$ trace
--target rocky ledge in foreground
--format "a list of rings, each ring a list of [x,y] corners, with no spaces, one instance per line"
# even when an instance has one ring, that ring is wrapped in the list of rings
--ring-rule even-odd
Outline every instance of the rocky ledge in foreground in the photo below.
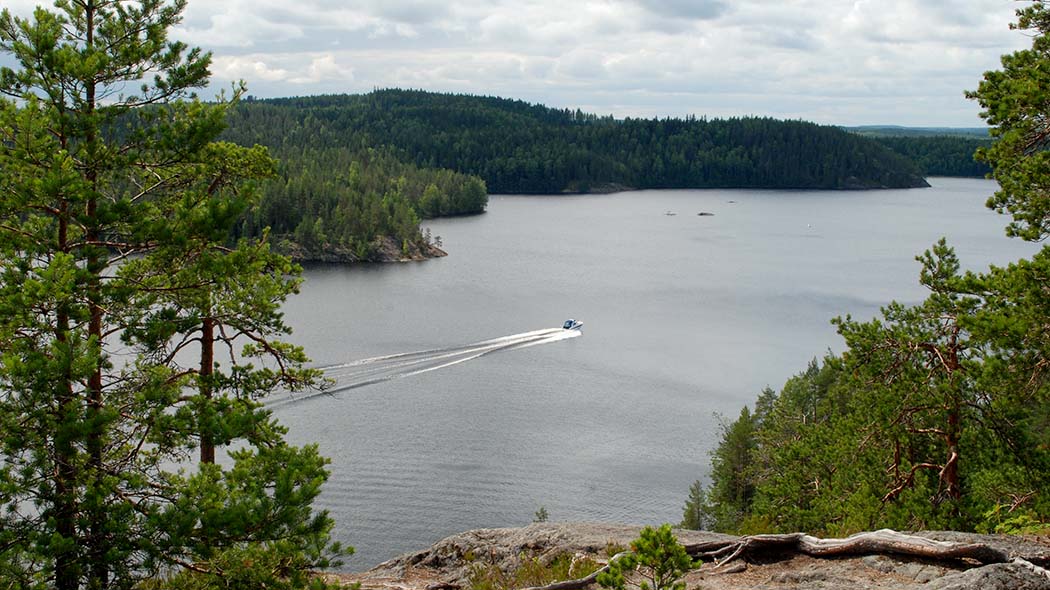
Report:
[[[798,535],[739,537],[699,531],[675,530],[676,537],[692,553],[699,554],[723,547],[723,560],[737,548],[746,548],[720,567],[709,560],[685,577],[688,590],[795,589],[842,590],[1050,590],[1050,577],[1044,568],[1050,567],[1050,539],[1043,537],[1024,537],[943,532],[920,532],[908,537],[888,531],[868,534],[863,543],[824,541]],[[561,555],[607,562],[609,547],[629,545],[643,527],[626,525],[542,523],[520,528],[474,530],[446,538],[425,551],[400,556],[363,573],[331,576],[348,584],[359,582],[364,590],[469,590],[472,570],[493,565],[511,573],[526,560],[536,559],[545,564]],[[819,546],[850,547],[846,556],[815,557],[798,552],[815,543]],[[941,552],[949,546],[957,556],[938,558],[902,555],[907,544],[922,550]],[[952,546],[928,541],[951,542]]]

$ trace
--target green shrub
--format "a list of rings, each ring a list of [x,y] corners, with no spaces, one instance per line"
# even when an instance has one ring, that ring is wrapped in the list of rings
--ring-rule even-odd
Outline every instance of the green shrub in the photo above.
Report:
[[[694,567],[694,563],[672,533],[670,524],[664,524],[658,530],[648,526],[641,531],[639,538],[631,542],[632,553],[609,563],[609,569],[598,576],[598,582],[602,587],[614,590],[624,590],[629,587],[636,587],[642,590],[685,590],[685,583],[678,579]]]

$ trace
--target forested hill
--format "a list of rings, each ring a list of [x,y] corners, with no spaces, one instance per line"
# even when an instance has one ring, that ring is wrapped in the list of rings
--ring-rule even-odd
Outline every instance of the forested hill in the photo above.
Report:
[[[867,126],[865,127],[846,127],[847,131],[871,138],[915,162],[926,176],[984,177],[992,171],[987,164],[975,160],[974,155],[977,149],[991,146],[991,139],[988,128],[926,128],[887,126]]]
[[[949,135],[941,136],[878,136],[872,138],[897,153],[908,158],[916,163],[925,175],[932,176],[984,177],[992,171],[987,164],[974,160],[974,154],[978,148],[991,146],[990,138],[981,138],[973,136]]]
[[[246,101],[238,107],[241,114],[231,125],[251,124],[265,146],[280,142],[292,131],[313,147],[334,147],[348,144],[392,146],[421,168],[440,167],[482,177],[492,193],[536,193],[587,192],[627,188],[785,188],[844,189],[926,187],[921,171],[913,162],[870,139],[834,127],[766,118],[702,119],[616,119],[528,104],[518,100],[401,90],[380,90],[364,95],[341,95]]]

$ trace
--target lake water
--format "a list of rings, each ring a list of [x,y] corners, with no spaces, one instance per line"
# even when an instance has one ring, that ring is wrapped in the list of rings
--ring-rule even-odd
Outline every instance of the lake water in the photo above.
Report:
[[[319,442],[333,472],[319,503],[338,519],[337,538],[358,548],[346,568],[359,570],[465,529],[526,525],[542,505],[553,520],[617,521],[641,524],[677,522],[691,481],[707,478],[710,451],[718,439],[718,414],[732,418],[767,385],[777,388],[814,358],[842,347],[829,319],[845,314],[868,319],[892,299],[913,302],[924,298],[914,258],[943,235],[954,245],[964,265],[976,269],[1030,255],[1037,246],[1004,238],[1005,219],[982,207],[995,185],[985,180],[933,179],[930,189],[859,192],[704,190],[652,191],[590,196],[494,196],[485,215],[427,222],[450,256],[426,262],[350,268],[333,266],[308,268],[302,292],[286,305],[287,320],[318,366],[354,363],[331,371],[348,390],[274,405],[295,443]],[[529,332],[557,327],[569,316],[585,322],[581,338]],[[419,355],[373,358],[423,350]]]

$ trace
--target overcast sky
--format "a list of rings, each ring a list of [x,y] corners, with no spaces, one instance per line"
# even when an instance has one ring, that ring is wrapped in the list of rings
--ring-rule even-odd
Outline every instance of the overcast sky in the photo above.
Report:
[[[366,92],[376,88],[398,87],[502,96],[615,116],[760,115],[846,125],[983,126],[977,105],[963,97],[964,90],[975,88],[983,71],[999,67],[999,55],[1030,45],[1026,36],[1007,28],[1019,3],[1014,0],[191,0],[175,37],[214,52],[213,78],[217,88],[239,78],[247,81],[250,93],[261,97]],[[3,0],[1,4],[23,15],[40,0]]]

